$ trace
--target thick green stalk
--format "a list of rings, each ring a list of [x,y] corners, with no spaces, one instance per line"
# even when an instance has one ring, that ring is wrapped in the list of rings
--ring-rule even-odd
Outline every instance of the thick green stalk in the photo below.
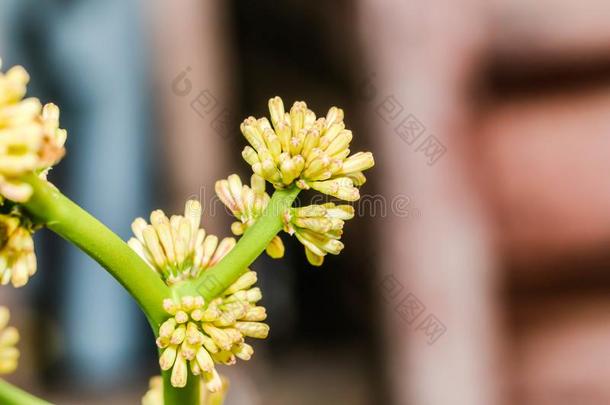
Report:
[[[51,185],[36,176],[32,175],[24,179],[33,187],[33,194],[27,203],[23,204],[36,222],[44,225],[78,247],[94,259],[122,284],[137,302],[146,315],[156,336],[161,323],[167,319],[167,314],[162,307],[162,301],[172,295],[170,290],[160,278],[125,242],[104,225],[62,194]],[[200,396],[198,379],[191,375],[185,388],[175,388],[170,385],[170,372],[163,372],[165,405],[198,405]],[[34,405],[46,402],[25,402],[26,394],[22,397],[17,397],[15,404]],[[4,390],[15,395],[15,391]],[[0,391],[0,399],[4,398]]]
[[[162,300],[170,296],[169,288],[165,284],[133,250],[120,238],[99,221],[62,194],[50,184],[34,175],[30,175],[24,179],[32,186],[34,191],[29,201],[23,204],[36,221],[46,225],[50,229],[77,246],[99,263],[103,267],[120,283],[124,286],[137,302],[146,315],[154,330],[158,330],[159,325],[168,317],[162,307]]]
[[[266,248],[268,244],[282,228],[282,221],[281,216],[287,209],[291,207],[300,190],[294,187],[287,190],[280,190],[275,192],[262,215],[253,226],[249,228],[233,249],[213,268],[205,272],[197,279],[175,287],[174,290],[177,295],[193,295],[200,293],[207,301],[219,295],[239,277],[245,270]],[[165,403],[192,404],[198,402],[192,402],[195,394],[199,399],[199,380],[194,378],[189,372],[189,382],[185,388],[180,390],[172,389],[170,381],[170,372],[163,372]]]
[[[0,403],[4,405],[51,405],[51,403],[34,396],[22,390],[2,379],[0,379]]]
[[[193,295],[199,292],[207,301],[219,295],[239,277],[245,270],[266,248],[268,244],[282,228],[282,214],[291,207],[300,190],[294,187],[286,190],[279,190],[274,193],[267,207],[261,216],[253,226],[249,228],[233,249],[213,268],[205,272],[197,279],[174,288],[179,295]],[[170,380],[170,372],[163,372],[165,404],[173,403],[180,404],[193,404],[194,398],[199,398],[199,380],[195,378],[189,373],[188,385],[184,389],[178,390],[172,388]]]
[[[190,371],[188,376],[187,385],[183,388],[174,388],[171,384],[171,370],[162,372],[164,397],[164,405],[199,405],[200,401],[200,377],[192,375]]]
[[[95,260],[123,285],[136,300],[146,315],[155,334],[167,315],[162,308],[162,300],[173,295],[170,290],[148,266],[127,244],[100,222],[62,194],[51,185],[32,175],[25,179],[33,188],[34,192],[29,201],[23,205],[37,222],[44,224],[50,229],[80,248]],[[250,227],[229,254],[215,266],[193,282],[184,284],[176,289],[182,294],[200,292],[206,299],[210,299],[220,294],[238,278],[245,270],[265,249],[268,244],[282,228],[281,215],[292,205],[300,190],[295,187],[285,190],[279,190],[274,193],[265,211],[256,223]],[[169,372],[163,372],[165,405],[184,404],[198,405],[200,394],[199,380],[191,375],[185,388],[177,389],[171,386]]]
[[[191,283],[191,287],[184,288],[193,288],[206,299],[214,298],[220,294],[243,274],[248,266],[265,250],[268,244],[281,229],[283,225],[281,217],[285,210],[291,207],[298,194],[300,189],[294,186],[288,189],[275,191],[267,207],[260,218],[244,234],[233,249],[215,266],[211,269],[202,273],[200,277]]]

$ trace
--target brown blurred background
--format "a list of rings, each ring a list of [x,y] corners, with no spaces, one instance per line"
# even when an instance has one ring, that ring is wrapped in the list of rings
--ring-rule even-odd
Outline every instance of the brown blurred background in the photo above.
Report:
[[[42,6],[32,1],[8,1],[0,11],[11,30],[5,28],[0,49],[5,65],[24,64],[34,77],[34,95],[59,102],[70,134],[69,155],[53,178],[71,197],[79,188],[71,180],[79,170],[108,162],[120,166],[121,159],[84,146],[88,139],[100,139],[78,124],[88,116],[80,101],[90,89],[79,87],[75,71],[85,84],[96,80],[138,82],[140,87],[119,86],[100,106],[137,94],[142,107],[119,119],[91,111],[117,127],[137,116],[143,121],[112,142],[111,151],[129,139],[142,167],[124,187],[120,175],[107,172],[107,179],[78,200],[88,209],[102,197],[138,186],[139,202],[133,206],[134,215],[143,215],[150,206],[178,211],[187,197],[199,197],[209,209],[203,225],[210,231],[226,236],[230,218],[213,203],[213,182],[234,171],[247,176],[248,168],[238,155],[245,143],[237,128],[243,117],[266,115],[267,99],[279,94],[287,104],[300,99],[321,115],[333,104],[342,107],[355,138],[352,150],[372,150],[377,163],[363,188],[358,217],[346,226],[345,251],[317,270],[307,265],[301,247],[286,237],[288,256],[280,263],[261,258],[257,263],[272,328],[271,342],[258,344],[255,358],[226,370],[233,382],[228,404],[403,404],[407,405],[570,404],[610,404],[610,257],[607,246],[610,241],[610,82],[610,3],[602,1],[373,1],[154,1],[55,1]],[[77,378],[91,362],[87,356],[70,356],[71,342],[88,333],[65,308],[83,306],[75,293],[57,303],[56,297],[70,281],[68,247],[49,236],[40,258],[39,284],[18,292],[3,287],[0,300],[21,312],[24,360],[15,381],[62,403],[137,403],[149,376],[156,373],[152,339],[140,316],[124,321],[133,330],[119,339],[130,340],[129,377],[109,378],[125,368],[120,361],[107,363],[105,377]],[[114,218],[115,210],[104,220],[126,235],[130,220]],[[105,58],[90,69],[77,69],[87,53]],[[111,345],[97,351],[100,358],[126,358]],[[98,305],[110,309],[112,294],[98,298]],[[72,157],[79,148],[92,151],[88,159]],[[106,315],[135,311],[128,303]]]

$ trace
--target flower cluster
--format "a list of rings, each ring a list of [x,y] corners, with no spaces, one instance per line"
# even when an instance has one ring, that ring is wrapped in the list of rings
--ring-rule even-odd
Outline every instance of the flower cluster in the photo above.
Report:
[[[20,354],[18,350],[15,346],[19,340],[19,334],[16,328],[7,326],[10,318],[10,311],[5,307],[0,305],[0,374],[7,374],[12,372],[17,368],[19,356]]]
[[[185,205],[184,216],[178,215],[172,215],[170,219],[160,210],[153,211],[150,216],[150,225],[142,218],[137,218],[132,224],[132,228],[135,238],[131,238],[128,243],[149,265],[153,269],[158,272],[168,284],[172,284],[189,279],[196,278],[203,271],[213,266],[235,246],[235,239],[229,237],[221,240],[215,235],[208,235],[200,226],[202,208],[200,203],[195,200],[188,200]]]
[[[373,155],[369,152],[360,152],[350,156],[349,146],[352,139],[352,132],[345,128],[343,111],[336,107],[331,107],[325,118],[317,118],[314,112],[308,109],[304,101],[295,102],[289,112],[285,112],[283,101],[278,96],[269,100],[271,124],[267,118],[257,119],[253,117],[247,118],[240,126],[241,131],[251,146],[246,146],[241,154],[255,173],[267,180],[277,188],[284,188],[295,183],[301,189],[313,189],[349,202],[359,200],[359,192],[357,187],[365,183],[366,179],[362,172],[374,166]]]
[[[32,192],[31,186],[21,180],[22,176],[28,173],[36,173],[46,180],[46,174],[51,166],[57,163],[64,155],[64,145],[67,135],[65,130],[59,128],[59,108],[53,104],[48,104],[43,107],[38,99],[34,98],[24,99],[29,76],[23,67],[15,66],[4,73],[0,73],[0,195],[13,201],[23,202],[28,200]]]
[[[354,210],[352,206],[348,205],[335,205],[333,202],[320,205],[312,205],[303,207],[293,208],[286,211],[283,217],[285,231],[292,235],[294,234],[297,238],[305,247],[306,256],[311,265],[318,266],[322,265],[324,257],[327,253],[338,255],[345,245],[339,240],[343,232],[344,221],[351,219],[354,215]]]
[[[201,382],[200,397],[199,405],[219,405],[223,403],[229,385],[227,379],[221,376],[222,384],[222,388],[216,392],[210,392],[207,388],[206,384],[200,379]],[[142,405],[164,405],[163,392],[163,382],[161,376],[153,376],[149,382],[149,389],[142,399]]]
[[[257,174],[251,175],[251,186],[244,185],[238,175],[232,174],[226,179],[220,180],[216,182],[215,187],[216,192],[221,201],[230,209],[232,213],[239,221],[234,222],[231,226],[232,232],[236,235],[242,235],[263,213],[269,202],[270,198],[265,189],[265,180]],[[277,259],[283,257],[285,249],[280,236],[275,236],[265,250],[270,257]]]
[[[266,309],[255,304],[262,298],[260,289],[253,286],[257,279],[256,273],[248,270],[220,296],[207,303],[199,296],[194,297],[190,296],[182,297],[179,302],[169,299],[164,302],[164,309],[172,316],[160,326],[157,344],[162,351],[159,361],[162,370],[171,370],[171,384],[176,387],[183,387],[187,384],[188,366],[193,374],[202,376],[209,391],[215,392],[221,389],[222,381],[215,368],[215,363],[230,365],[234,364],[237,358],[248,361],[253,353],[253,347],[243,341],[245,337],[264,339],[268,336],[269,326],[261,322],[266,319]]]
[[[18,214],[0,214],[0,284],[5,285],[11,282],[14,287],[19,287],[24,286],[32,275],[36,272],[37,268],[36,256],[34,250],[34,243],[32,237],[33,230],[24,217]]]

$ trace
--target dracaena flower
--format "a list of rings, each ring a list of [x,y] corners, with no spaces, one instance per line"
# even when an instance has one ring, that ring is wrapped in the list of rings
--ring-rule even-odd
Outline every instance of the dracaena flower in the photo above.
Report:
[[[340,253],[344,246],[340,239],[343,232],[344,221],[351,219],[354,215],[354,210],[352,206],[346,205],[335,205],[333,202],[320,205],[312,205],[303,207],[293,208],[286,211],[283,217],[284,225],[284,230],[290,234],[295,235],[300,242],[304,245],[307,258],[311,265],[318,266],[322,265],[325,255],[329,253],[336,255]]]
[[[33,230],[24,217],[18,214],[14,215],[10,214],[0,214],[0,284],[5,285],[10,282],[15,287],[19,287],[23,286],[28,282],[29,278],[35,274],[37,267],[36,256],[34,250],[34,243],[32,237]]]
[[[239,221],[234,222],[231,227],[232,232],[236,235],[242,235],[263,213],[269,202],[270,198],[265,189],[265,180],[256,174],[252,174],[250,186],[243,184],[238,175],[232,174],[226,179],[220,180],[216,182],[215,187],[216,192],[221,201],[229,208],[232,213]],[[275,236],[267,246],[266,251],[269,256],[276,259],[284,256],[284,246],[279,236]]]
[[[16,328],[7,325],[10,319],[10,311],[5,307],[0,305],[0,374],[5,374],[12,373],[17,368],[19,356],[19,352],[16,346],[19,340],[19,334]]]
[[[222,382],[214,364],[233,365],[237,358],[248,361],[253,354],[253,347],[244,342],[246,337],[264,339],[268,336],[269,326],[262,322],[266,319],[266,309],[256,304],[262,297],[261,290],[253,286],[257,279],[256,273],[248,270],[220,296],[208,302],[199,296],[194,297],[190,296],[184,297],[179,301],[170,299],[164,300],[164,308],[171,317],[161,325],[157,344],[161,351],[159,363],[162,370],[171,370],[171,384],[176,387],[184,387],[187,382],[189,366],[193,375],[201,375],[209,391],[216,392],[222,388]]]
[[[333,106],[324,118],[317,118],[314,112],[308,109],[304,101],[295,102],[287,113],[281,98],[275,97],[269,101],[271,124],[267,118],[256,119],[250,116],[241,125],[241,132],[250,144],[243,149],[242,156],[251,166],[253,171],[271,183],[277,188],[284,188],[294,183],[302,189],[311,189],[348,201],[359,200],[358,186],[362,185],[366,180],[362,172],[374,166],[373,154],[369,152],[359,152],[350,156],[349,146],[352,139],[352,132],[345,128],[343,110]]]
[[[220,240],[216,235],[207,234],[200,226],[202,208],[199,202],[195,200],[188,200],[185,205],[184,216],[178,215],[173,215],[169,219],[162,210],[154,210],[150,216],[150,225],[142,218],[137,218],[132,224],[132,228],[135,238],[131,238],[128,243],[168,284],[172,284],[189,279],[197,278],[199,274],[219,262],[235,245],[235,239],[230,237]]]
[[[37,98],[24,98],[29,76],[22,66],[14,66],[5,73],[0,73],[0,196],[18,202],[23,202],[28,200],[32,192],[31,187],[20,178],[28,173],[35,173],[46,179],[47,171],[62,158],[65,152],[64,145],[67,135],[65,130],[59,128],[59,108],[53,104],[48,104],[43,107]]]
[[[219,405],[223,403],[229,385],[228,381],[224,376],[220,376],[222,383],[222,387],[219,391],[213,392],[209,391],[203,379],[199,379],[201,384],[199,405]],[[142,405],[164,405],[163,392],[163,382],[161,376],[153,376],[149,382],[149,389],[142,399]]]

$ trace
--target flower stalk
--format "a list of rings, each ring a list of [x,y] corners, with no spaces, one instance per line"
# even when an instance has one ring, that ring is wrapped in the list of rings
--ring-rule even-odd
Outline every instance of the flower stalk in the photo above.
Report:
[[[182,388],[176,388],[172,386],[171,379],[171,370],[162,372],[163,382],[164,405],[200,405],[200,384],[199,379],[195,378],[189,370],[189,374],[186,386]]]
[[[62,194],[47,182],[33,175],[23,179],[32,187],[33,192],[28,202],[23,205],[37,223],[46,225],[50,229],[82,249],[101,265],[130,292],[145,313],[155,333],[168,317],[162,306],[162,301],[178,292],[178,296],[183,296],[189,292],[197,292],[209,300],[219,295],[238,279],[252,262],[264,251],[269,243],[283,227],[282,214],[291,207],[300,190],[296,187],[276,191],[262,215],[245,233],[234,248],[215,266],[202,274],[198,279],[179,285],[172,291],[127,244],[100,222]],[[171,373],[163,372],[165,404],[197,404],[199,396],[199,385],[196,378],[190,377],[186,387],[177,389],[170,384]]]
[[[181,287],[185,290],[193,292],[193,287],[198,294],[208,299],[218,296],[236,280],[258,256],[262,254],[271,240],[283,229],[282,214],[291,207],[300,192],[300,188],[292,187],[275,191],[266,209],[256,223],[247,229],[236,245],[216,266],[205,272],[190,284]]]
[[[52,404],[26,392],[2,379],[0,379],[0,403],[7,405],[50,405]]]
[[[240,240],[229,237],[220,240],[200,226],[202,208],[200,202],[188,200],[183,215],[166,216],[160,209],[151,213],[149,222],[137,217],[132,224],[134,236],[127,243],[45,180],[48,170],[63,157],[66,131],[59,128],[59,108],[51,103],[43,107],[37,99],[23,99],[29,77],[23,68],[16,67],[0,78],[0,126],[8,143],[0,153],[0,277],[0,284],[12,283],[16,287],[23,286],[37,269],[31,234],[40,227],[45,226],[84,251],[112,275],[134,298],[145,314],[157,339],[162,376],[156,378],[145,398],[148,405],[209,405],[221,401],[228,386],[226,380],[215,370],[215,364],[233,365],[237,359],[250,360],[254,349],[244,341],[245,337],[263,339],[269,334],[265,308],[257,305],[263,294],[255,287],[256,273],[248,268],[265,249],[271,258],[283,258],[285,246],[277,234],[283,229],[304,244],[308,261],[315,266],[322,265],[326,253],[337,254],[343,249],[342,237],[344,221],[353,218],[353,207],[331,203],[292,208],[300,190],[312,189],[349,202],[359,199],[359,187],[367,180],[362,172],[375,165],[372,152],[349,153],[352,131],[345,128],[342,109],[332,107],[326,116],[317,118],[304,102],[295,102],[287,113],[279,96],[268,101],[271,119],[248,117],[240,127],[250,146],[245,147],[242,154],[254,171],[250,186],[244,185],[236,174],[216,183],[216,193],[237,219],[230,229]],[[46,403],[0,380],[1,403],[36,404]],[[265,189],[266,180],[274,186],[275,191],[270,198]],[[18,335],[9,328],[9,342],[16,342]],[[9,362],[4,368],[11,372],[17,364]]]
[[[35,221],[44,225],[81,249],[90,256],[109,272],[135,299],[146,315],[149,322],[155,331],[159,326],[167,317],[161,305],[163,299],[171,295],[170,290],[163,282],[127,244],[107,227],[61,193],[49,183],[39,178],[35,175],[29,175],[22,179],[32,187],[33,192],[29,200],[23,205]]]

